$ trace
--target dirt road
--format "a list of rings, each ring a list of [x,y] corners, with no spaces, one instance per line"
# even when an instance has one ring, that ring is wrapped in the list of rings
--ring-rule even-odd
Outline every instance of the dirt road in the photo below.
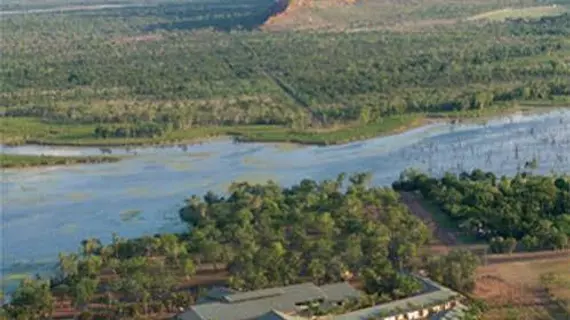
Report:
[[[424,208],[419,202],[416,195],[408,192],[401,192],[401,197],[404,204],[409,208],[412,213],[420,218],[430,229],[435,237],[445,246],[455,246],[459,244],[459,242],[453,233],[448,230],[444,229],[435,222],[431,213]]]
[[[470,250],[479,249],[482,253],[485,245],[462,245],[452,231],[444,229],[435,222],[431,213],[423,207],[419,200],[417,195],[407,192],[401,192],[401,197],[404,204],[409,208],[412,213],[420,218],[432,231],[439,244],[430,246],[430,251],[439,254],[444,254],[454,249],[464,248]],[[549,251],[531,252],[507,254],[488,254],[486,257],[486,264],[498,264],[512,262],[520,262],[542,260],[551,260],[566,259],[570,257],[570,249],[563,251]]]

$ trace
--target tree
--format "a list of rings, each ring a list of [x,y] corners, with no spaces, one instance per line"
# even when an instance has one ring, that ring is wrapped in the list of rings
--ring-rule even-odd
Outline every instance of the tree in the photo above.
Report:
[[[333,258],[329,260],[326,266],[326,272],[325,276],[328,282],[337,282],[342,280],[345,273],[349,271],[348,269],[341,259],[337,257],[333,257]]]
[[[190,258],[186,258],[183,263],[183,271],[184,275],[188,278],[192,277],[196,272],[196,267],[193,260]]]
[[[102,256],[90,255],[78,262],[78,275],[81,277],[89,277],[94,278],[98,276],[101,270],[103,265],[103,261],[101,257]]]
[[[454,290],[462,292],[469,292],[474,288],[475,280],[475,272],[480,263],[478,257],[466,250],[454,250],[445,256],[438,256],[433,258],[428,261],[427,269],[431,278],[438,282],[442,283]]]
[[[11,319],[23,320],[26,319],[34,320],[39,319],[49,319],[54,309],[54,299],[50,290],[49,281],[40,280],[24,279],[14,293],[10,305],[6,308],[6,312]]]
[[[495,237],[491,239],[490,244],[490,248],[492,252],[497,253],[512,253],[516,247],[517,243],[517,240],[511,237],[509,237],[505,239],[502,237]]]
[[[59,261],[58,268],[61,275],[60,276],[64,278],[75,276],[78,272],[78,259],[77,255],[72,253],[73,254],[66,255],[60,252],[59,257]]]
[[[102,247],[101,241],[99,239],[93,238],[88,238],[90,239],[83,240],[82,243],[82,254],[86,256],[94,255],[95,254],[99,254]]]
[[[172,234],[165,234],[160,237],[160,250],[162,254],[163,254],[176,265],[178,264],[180,257],[187,255],[187,251],[186,244],[180,241],[176,235]]]
[[[537,237],[535,236],[530,235],[526,234],[521,240],[522,245],[524,246],[525,250],[530,251],[537,250],[535,249],[539,248],[539,241]]]
[[[81,278],[75,285],[73,289],[73,299],[76,307],[80,308],[81,310],[85,310],[88,304],[91,300],[96,292],[99,284],[99,280],[97,279],[85,278]]]
[[[411,276],[400,274],[396,274],[393,280],[393,287],[392,294],[396,299],[400,299],[406,297],[408,297],[421,291],[423,287],[421,283],[418,280]]]
[[[326,274],[326,271],[325,266],[321,260],[317,259],[312,259],[307,267],[307,270],[308,274],[315,283],[319,284],[323,281]]]
[[[427,199],[439,206],[443,214],[448,215],[452,223],[463,232],[490,242],[490,247],[493,252],[512,252],[520,241],[525,249],[532,250],[543,248],[553,249],[562,248],[566,245],[564,237],[570,235],[570,223],[563,218],[570,207],[570,193],[566,187],[566,177],[532,175],[527,172],[520,173],[511,178],[501,177],[499,181],[491,173],[476,169],[471,172],[462,172],[458,178],[448,173],[441,179],[431,178],[424,174],[417,174],[412,177],[403,176],[393,187],[404,190],[404,186],[408,191],[420,190]]]

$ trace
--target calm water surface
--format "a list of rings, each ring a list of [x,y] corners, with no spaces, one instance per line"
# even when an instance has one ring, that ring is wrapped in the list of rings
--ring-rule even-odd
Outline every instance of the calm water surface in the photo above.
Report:
[[[369,171],[374,172],[374,183],[378,185],[390,185],[405,168],[414,167],[438,174],[446,170],[458,172],[478,167],[501,174],[513,174],[528,161],[536,158],[539,162],[538,172],[570,172],[570,111],[564,110],[541,115],[527,116],[519,115],[493,120],[481,125],[463,125],[435,124],[398,135],[332,147],[304,147],[268,144],[238,144],[226,139],[212,141],[201,145],[135,149],[114,149],[113,154],[132,154],[129,158],[118,163],[4,171],[1,184],[2,222],[0,239],[2,248],[2,270],[7,291],[12,290],[16,279],[26,273],[50,270],[59,251],[75,251],[82,239],[93,236],[109,242],[112,231],[124,237],[132,237],[164,231],[180,231],[184,229],[178,220],[177,211],[191,194],[201,194],[208,190],[223,192],[232,181],[264,182],[270,178],[287,186],[304,178],[320,179],[331,178],[342,172]],[[84,155],[102,153],[98,148],[75,148],[24,146],[14,148],[2,147],[3,152],[21,154]]]
[[[89,11],[93,10],[116,9],[134,7],[144,7],[150,5],[140,4],[100,4],[98,5],[85,5],[67,6],[48,8],[25,9],[23,10],[4,10],[0,11],[0,16],[17,15],[33,14],[48,13],[58,13],[74,11]]]

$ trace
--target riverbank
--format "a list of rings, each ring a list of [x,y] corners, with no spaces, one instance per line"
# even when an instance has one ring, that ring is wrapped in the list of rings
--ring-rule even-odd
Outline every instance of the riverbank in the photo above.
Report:
[[[82,164],[90,164],[103,163],[116,162],[121,160],[121,158],[116,156],[46,156],[24,155],[0,154],[0,168],[25,168],[29,167],[52,166]]]
[[[430,123],[441,122],[469,122],[486,121],[494,117],[507,116],[514,113],[529,114],[547,112],[559,108],[568,107],[570,103],[566,101],[526,101],[510,105],[498,105],[480,110],[433,113],[422,113],[385,117],[381,121],[364,125],[356,123],[318,129],[312,128],[301,130],[282,126],[266,125],[235,126],[229,127],[202,127],[183,130],[175,130],[165,133],[162,137],[148,138],[96,138],[93,134],[96,125],[76,124],[62,124],[46,123],[36,118],[13,118],[5,117],[0,120],[0,133],[3,137],[5,145],[22,145],[27,144],[57,146],[88,147],[119,147],[188,144],[201,143],[216,137],[229,136],[240,142],[294,143],[304,145],[336,145],[388,135],[401,133]]]
[[[138,150],[140,154],[111,165],[77,166],[60,167],[56,170],[42,169],[5,170],[2,182],[3,194],[3,220],[4,274],[45,274],[57,260],[58,251],[77,252],[76,244],[89,237],[99,237],[105,244],[112,241],[111,232],[117,232],[121,237],[134,238],[158,233],[183,232],[187,229],[179,224],[178,211],[191,194],[205,194],[208,190],[224,193],[233,181],[246,181],[259,184],[271,179],[285,186],[290,186],[306,177],[319,180],[332,179],[340,172],[373,172],[373,185],[388,186],[407,168],[415,168],[438,175],[449,170],[453,172],[482,167],[499,175],[513,176],[523,164],[540,154],[540,163],[534,173],[541,174],[570,172],[570,165],[566,156],[570,149],[568,140],[570,117],[570,110],[565,110],[542,116],[517,117],[512,121],[493,121],[488,126],[470,125],[455,127],[449,123],[429,126],[404,135],[373,139],[341,147],[306,147],[287,149],[275,144],[254,145],[246,143],[233,143],[227,139],[219,139],[210,143],[193,146],[184,152],[178,147],[160,149]],[[58,152],[69,155],[96,154],[97,147],[82,153],[64,148],[35,148],[31,146],[22,148],[17,152]],[[4,287],[6,292],[13,292],[18,282],[13,281]],[[125,150],[113,150],[113,155],[124,154]],[[518,145],[518,159],[513,155]],[[555,139],[557,143],[544,143]]]
[[[441,113],[431,113],[426,116],[434,121],[449,121],[454,123],[461,122],[474,123],[488,121],[494,118],[509,116],[516,113],[520,113],[526,115],[539,114],[570,107],[570,100],[550,101],[539,100],[535,101],[523,101],[508,105],[502,104],[498,104],[491,107],[479,110],[473,110],[457,112]]]
[[[429,124],[432,120],[423,115],[410,115],[405,116],[385,118],[380,122],[366,125],[342,126],[335,128],[326,129],[311,131],[295,131],[291,130],[279,132],[264,132],[241,134],[234,135],[235,140],[241,142],[285,143],[293,143],[303,145],[316,145],[320,146],[333,145],[337,145],[389,135],[401,133],[416,128]]]
[[[282,126],[260,125],[224,127],[202,127],[170,131],[160,137],[150,138],[96,138],[93,134],[95,125],[59,124],[47,123],[35,118],[2,118],[0,132],[4,138],[4,144],[12,146],[28,144],[40,145],[80,147],[116,147],[191,144],[201,143],[216,137],[229,136],[243,142],[286,142],[307,145],[323,145],[342,144],[357,140],[362,140],[384,135],[395,134],[427,124],[431,121],[423,114],[413,114],[400,116],[387,117],[376,123],[364,125],[345,125],[320,129],[297,130]]]

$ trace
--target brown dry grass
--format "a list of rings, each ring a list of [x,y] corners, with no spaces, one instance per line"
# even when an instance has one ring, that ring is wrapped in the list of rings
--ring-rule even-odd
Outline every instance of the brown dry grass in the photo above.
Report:
[[[566,313],[555,304],[550,294],[554,294],[560,299],[568,299],[570,295],[570,288],[557,288],[549,293],[548,289],[541,280],[541,276],[548,273],[553,273],[564,279],[570,279],[570,257],[564,258],[558,258],[530,261],[493,264],[479,268],[476,286],[474,293],[477,297],[484,299],[492,309],[484,317],[489,320],[514,318],[534,320],[539,319],[569,319],[570,314]]]

